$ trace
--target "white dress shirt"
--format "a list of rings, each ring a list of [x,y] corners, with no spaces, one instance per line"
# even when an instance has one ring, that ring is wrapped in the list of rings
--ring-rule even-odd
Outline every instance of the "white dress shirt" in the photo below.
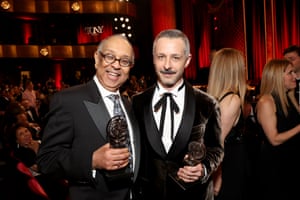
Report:
[[[173,140],[175,138],[178,130],[181,123],[184,106],[185,91],[184,86],[182,89],[183,80],[178,86],[171,91],[169,91],[164,88],[158,83],[157,82],[157,86],[155,89],[153,98],[152,103],[152,110],[156,124],[159,130],[162,107],[156,112],[154,111],[154,107],[155,105],[162,97],[166,92],[171,93],[173,94],[173,98],[179,108],[179,112],[177,113],[174,112],[174,131],[173,136],[174,136]],[[166,114],[162,138],[162,142],[163,142],[166,152],[168,152],[173,142],[171,136],[171,124],[170,103],[170,98],[167,98]]]
[[[99,90],[103,100],[109,113],[112,118],[113,114],[113,110],[114,104],[108,96],[112,94],[116,94],[120,96],[119,90],[115,92],[113,92],[109,91],[102,86],[96,76],[93,77],[95,78],[93,78]],[[134,160],[135,156],[134,140],[132,127],[131,122],[127,114],[126,108],[125,110],[122,100],[121,102],[120,100],[120,104],[122,108],[125,115],[128,127],[129,134],[131,147],[133,163],[133,169],[134,171],[135,158]]]

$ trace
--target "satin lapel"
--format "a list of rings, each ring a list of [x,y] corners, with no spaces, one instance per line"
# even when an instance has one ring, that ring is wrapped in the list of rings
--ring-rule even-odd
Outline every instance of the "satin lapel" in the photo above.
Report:
[[[182,120],[177,133],[173,144],[170,149],[169,154],[174,155],[176,155],[175,156],[185,148],[190,137],[195,117],[196,102],[195,99],[194,90],[191,85],[186,83],[186,89],[185,102]]]
[[[155,87],[153,87],[151,91],[149,91],[148,95],[145,96],[144,103],[144,117],[146,134],[149,141],[149,142],[156,153],[162,156],[162,157],[166,157],[167,154],[164,147],[159,134],[159,131],[156,124],[153,114],[152,107],[152,103],[153,95]]]
[[[103,138],[106,139],[106,126],[110,118],[110,117],[107,110],[102,98],[100,96],[100,99],[98,103],[97,104],[92,102],[86,101],[84,101],[84,103],[90,115],[98,129]]]

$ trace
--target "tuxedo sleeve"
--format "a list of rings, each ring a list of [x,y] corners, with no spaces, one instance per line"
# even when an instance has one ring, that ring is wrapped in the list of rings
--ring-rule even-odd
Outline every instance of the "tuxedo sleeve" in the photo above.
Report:
[[[215,171],[220,164],[223,158],[224,154],[224,150],[221,141],[221,121],[220,110],[218,102],[213,100],[210,106],[206,107],[208,115],[207,116],[207,124],[204,136],[204,141],[206,148],[206,158],[202,161],[205,166],[207,171],[207,176],[201,181],[205,181],[209,178],[213,171]]]

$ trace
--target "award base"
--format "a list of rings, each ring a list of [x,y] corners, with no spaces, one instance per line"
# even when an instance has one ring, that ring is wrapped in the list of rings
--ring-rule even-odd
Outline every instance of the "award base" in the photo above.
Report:
[[[196,184],[197,184],[197,180],[196,182],[185,182],[176,175],[178,174],[169,174],[169,177],[172,178],[170,179],[174,181],[176,185],[180,187],[181,189],[185,191],[187,190]]]
[[[124,168],[116,170],[109,171],[105,171],[105,175],[107,179],[109,182],[120,181],[128,181],[130,182],[133,176],[133,174],[127,166],[126,168]]]

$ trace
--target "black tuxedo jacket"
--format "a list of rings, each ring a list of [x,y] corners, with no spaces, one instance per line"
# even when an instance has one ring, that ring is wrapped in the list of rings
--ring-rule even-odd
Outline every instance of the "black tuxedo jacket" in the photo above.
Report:
[[[155,89],[155,85],[142,93],[133,97],[133,105],[136,116],[139,121],[142,141],[142,163],[137,186],[141,192],[141,198],[146,199],[164,200],[185,199],[208,199],[213,196],[212,184],[210,175],[217,167],[220,163],[223,157],[223,150],[220,139],[221,130],[220,125],[220,112],[218,104],[216,100],[202,91],[194,88],[186,82],[185,85],[185,102],[182,119],[179,129],[172,145],[168,153],[165,150],[161,139],[159,135],[158,128],[155,121],[152,110],[152,100]],[[171,174],[176,174],[179,167],[183,166],[183,159],[188,150],[188,145],[190,141],[203,139],[207,150],[206,156],[202,163],[206,166],[208,174],[205,179],[201,180],[186,190],[181,189],[169,176]]]
[[[61,91],[55,94],[51,100],[49,112],[46,117],[47,122],[43,134],[42,143],[39,150],[37,160],[40,169],[42,173],[51,174],[68,179],[70,186],[70,195],[72,200],[76,199],[81,200],[85,199],[118,200],[126,199],[130,185],[128,184],[124,185],[117,181],[113,183],[107,181],[104,170],[96,170],[95,179],[92,174],[92,155],[95,150],[107,143],[106,126],[110,117],[105,104],[93,79],[86,84],[75,86]],[[140,161],[140,142],[138,125],[135,118],[129,102],[122,99],[133,128],[134,142],[136,155],[135,162],[134,180],[136,179]]]
[[[29,122],[36,123],[40,125],[41,123],[41,121],[35,109],[33,108],[35,107],[30,107],[30,108],[26,110],[26,115]]]

